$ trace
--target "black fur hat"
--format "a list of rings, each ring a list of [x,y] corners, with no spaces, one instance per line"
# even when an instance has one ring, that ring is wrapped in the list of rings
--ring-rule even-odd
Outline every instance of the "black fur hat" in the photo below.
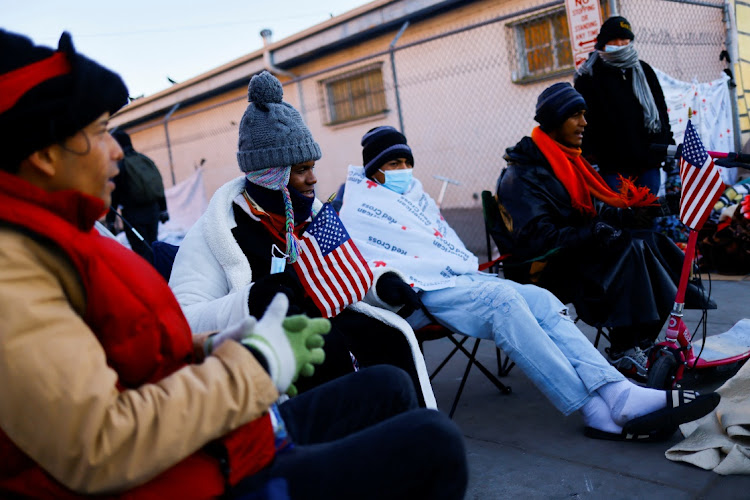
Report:
[[[65,32],[61,35],[57,50],[35,44],[28,37],[0,29],[0,152],[0,169],[16,172],[21,161],[34,152],[71,136],[92,122],[104,112],[114,113],[128,102],[128,90],[119,75],[76,52],[69,34]]]

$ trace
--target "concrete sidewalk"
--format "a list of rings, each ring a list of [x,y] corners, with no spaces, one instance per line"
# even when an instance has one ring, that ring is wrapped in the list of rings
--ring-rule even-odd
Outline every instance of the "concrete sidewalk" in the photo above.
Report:
[[[579,413],[564,418],[529,381],[519,369],[514,368],[504,381],[513,388],[510,395],[502,395],[475,367],[471,373],[454,418],[465,436],[470,470],[470,481],[466,499],[568,499],[573,498],[642,499],[750,499],[750,476],[723,476],[684,464],[671,462],[664,457],[664,451],[683,438],[678,432],[668,442],[647,444],[600,441],[583,437],[583,422]],[[708,335],[723,333],[743,317],[750,317],[750,277],[720,281],[714,276],[711,294],[719,308],[708,312]],[[448,412],[466,364],[464,355],[459,355],[432,381],[439,407]],[[444,339],[424,344],[428,369],[434,368],[453,345]],[[482,341],[478,358],[489,368],[496,366],[493,342]],[[700,311],[686,311],[685,322],[692,332],[697,328]],[[705,391],[715,389],[722,381],[702,381],[697,388]],[[579,323],[582,331],[593,341],[595,329]],[[607,342],[603,340],[599,347],[602,352]]]

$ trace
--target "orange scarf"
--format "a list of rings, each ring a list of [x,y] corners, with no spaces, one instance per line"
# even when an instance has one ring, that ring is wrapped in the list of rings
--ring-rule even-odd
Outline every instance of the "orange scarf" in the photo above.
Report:
[[[620,176],[620,193],[613,191],[587,161],[581,157],[581,148],[569,148],[555,141],[538,126],[532,130],[532,139],[551,165],[554,173],[569,193],[574,208],[585,214],[596,216],[596,210],[593,205],[592,196],[609,205],[620,208],[635,206],[649,206],[658,204],[656,196],[646,187],[637,187],[631,179]]]

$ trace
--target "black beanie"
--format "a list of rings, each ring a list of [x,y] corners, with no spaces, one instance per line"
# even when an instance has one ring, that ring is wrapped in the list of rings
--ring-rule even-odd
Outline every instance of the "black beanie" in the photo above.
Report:
[[[547,133],[557,128],[561,125],[570,117],[579,111],[587,109],[585,101],[581,94],[577,91],[567,82],[560,82],[552,85],[544,90],[538,97],[536,108],[536,114],[534,118],[540,125],[541,129]]]
[[[634,34],[631,25],[626,18],[619,16],[615,16],[607,19],[602,25],[599,33],[597,37],[597,41],[595,47],[598,50],[602,50],[609,41],[616,39],[625,39],[634,40]]]
[[[411,149],[407,144],[407,141],[404,135],[394,128],[389,126],[381,126],[369,130],[363,137],[361,141],[363,162],[366,177],[371,177],[383,165],[387,162],[399,158],[406,158],[413,167],[414,161]]]
[[[128,91],[120,76],[75,51],[70,35],[66,31],[61,35],[57,51],[47,47],[35,45],[28,37],[0,29],[0,168],[14,173],[22,160],[34,152],[72,136],[106,112],[114,113],[128,102]]]

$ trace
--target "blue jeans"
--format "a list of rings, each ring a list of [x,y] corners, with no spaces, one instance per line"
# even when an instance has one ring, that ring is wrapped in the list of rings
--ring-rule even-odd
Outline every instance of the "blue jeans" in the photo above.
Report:
[[[564,304],[548,291],[533,285],[523,285],[488,274],[478,272],[459,276],[455,287],[419,293],[425,307],[436,320],[454,330],[473,337],[493,340],[524,372],[562,414],[568,415],[585,404],[596,390],[604,384],[624,380],[624,376],[611,365],[573,323]],[[423,327],[427,319],[420,313],[411,316],[408,321],[415,328]]]

